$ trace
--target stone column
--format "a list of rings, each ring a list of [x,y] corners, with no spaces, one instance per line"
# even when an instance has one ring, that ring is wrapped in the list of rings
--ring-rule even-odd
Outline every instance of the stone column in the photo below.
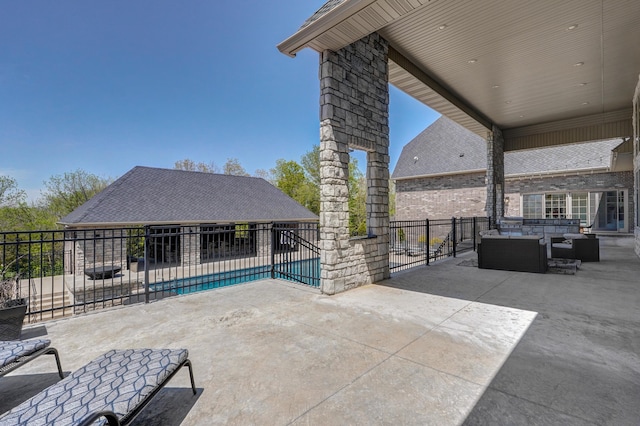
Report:
[[[321,111],[320,171],[321,175],[320,238],[321,260],[321,288],[324,293],[333,294],[364,284],[381,280],[389,276],[388,252],[389,230],[388,198],[389,162],[388,150],[389,140],[388,117],[388,43],[375,32],[337,52],[325,51],[320,56]],[[367,179],[368,187],[367,204],[369,237],[352,239],[349,234],[348,186],[350,149],[360,149],[367,152]]]
[[[487,202],[486,206],[487,216],[491,218],[491,221],[495,223],[499,218],[504,216],[504,193],[505,189],[504,166],[504,140],[500,129],[494,125],[492,130],[487,137]]]
[[[640,75],[635,90],[633,100],[633,124],[634,134],[633,138],[634,156],[634,184],[633,188],[634,196],[634,210],[635,216],[632,220],[631,224],[636,226],[633,226],[635,238],[635,253],[640,257]]]

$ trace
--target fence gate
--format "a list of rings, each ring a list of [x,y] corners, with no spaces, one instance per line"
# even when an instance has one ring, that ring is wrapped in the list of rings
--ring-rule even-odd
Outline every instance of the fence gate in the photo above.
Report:
[[[272,268],[271,277],[293,281],[316,287],[320,287],[320,252],[318,244],[319,240],[319,228],[317,223],[277,223],[272,226],[271,243],[271,262]]]

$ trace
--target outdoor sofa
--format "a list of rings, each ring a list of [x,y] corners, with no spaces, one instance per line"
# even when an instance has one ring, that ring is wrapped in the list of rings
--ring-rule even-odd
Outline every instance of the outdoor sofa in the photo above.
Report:
[[[496,232],[481,235],[481,239],[477,248],[479,268],[504,270],[524,272],[544,273],[548,270],[547,257],[547,246],[541,236],[535,235],[526,235],[522,236],[508,235],[500,235]]]
[[[595,234],[565,234],[561,237],[551,237],[551,258],[574,259],[580,260],[583,262],[597,262],[600,260],[599,251],[599,241]]]
[[[58,353],[56,349],[50,346],[50,340],[46,339],[32,339],[22,341],[18,340],[14,341],[0,341],[0,377],[1,377],[42,355],[47,354],[51,354],[55,356],[59,375],[62,380],[64,377]]]
[[[95,424],[124,425],[130,423],[176,373],[183,366],[188,365],[192,389],[195,396],[196,391],[191,364],[186,349],[129,349],[125,350],[112,350],[98,357],[70,375],[4,414],[0,415],[0,426],[29,425],[91,425]]]

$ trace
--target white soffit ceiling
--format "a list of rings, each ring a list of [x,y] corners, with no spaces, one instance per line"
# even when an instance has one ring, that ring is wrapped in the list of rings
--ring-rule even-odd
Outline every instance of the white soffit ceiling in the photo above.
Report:
[[[640,71],[640,0],[373,0],[348,0],[311,25],[324,25],[324,29],[288,52],[293,54],[305,46],[320,51],[327,49],[336,50],[374,31],[378,31],[402,57],[427,75],[461,103],[451,102],[451,96],[441,96],[394,61],[390,61],[390,83],[478,134],[486,135],[486,122],[468,117],[469,109],[505,130],[505,136],[522,137],[535,133],[556,132],[574,126],[592,126],[592,132],[585,131],[583,137],[590,140],[608,122],[610,133],[623,132],[630,127],[631,101]],[[302,30],[291,38],[304,35]],[[547,143],[557,143],[557,137]]]
[[[632,95],[640,70],[640,1],[634,0],[541,0],[477,1],[447,0],[429,4],[379,30],[395,49],[500,127],[506,129],[630,108]]]

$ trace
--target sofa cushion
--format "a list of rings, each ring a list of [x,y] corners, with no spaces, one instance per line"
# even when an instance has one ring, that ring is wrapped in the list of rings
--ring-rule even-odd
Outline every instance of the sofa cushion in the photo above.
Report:
[[[572,249],[572,244],[562,242],[564,243],[553,243],[552,246],[553,248],[566,249]]]
[[[584,234],[577,233],[579,234],[571,233],[565,233],[567,234],[563,234],[563,237],[568,240],[577,239],[587,239],[588,237]]]
[[[508,235],[490,234],[492,235],[488,235],[481,237],[484,239],[510,239],[510,236]]]

